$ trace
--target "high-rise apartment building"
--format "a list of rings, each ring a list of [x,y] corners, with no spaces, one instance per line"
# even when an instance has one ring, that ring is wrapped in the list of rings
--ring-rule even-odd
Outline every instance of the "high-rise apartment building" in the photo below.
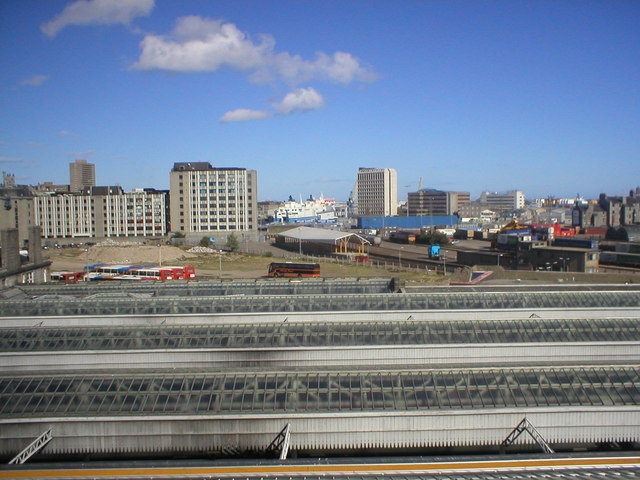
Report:
[[[87,162],[86,160],[77,160],[69,165],[70,171],[70,192],[80,192],[85,188],[95,186],[95,165]]]
[[[170,215],[171,231],[184,233],[209,232],[249,231],[257,230],[257,171],[240,168],[213,168],[209,162],[187,162],[185,163],[175,163],[170,173]]]
[[[448,216],[453,215],[470,202],[470,192],[457,192],[443,191],[432,189],[423,189],[416,192],[412,192],[408,193],[407,211],[409,216]]]
[[[357,214],[360,216],[393,216],[397,214],[398,201],[397,186],[397,173],[395,169],[391,168],[375,169],[377,168],[359,168],[357,175],[356,189],[357,193]]]

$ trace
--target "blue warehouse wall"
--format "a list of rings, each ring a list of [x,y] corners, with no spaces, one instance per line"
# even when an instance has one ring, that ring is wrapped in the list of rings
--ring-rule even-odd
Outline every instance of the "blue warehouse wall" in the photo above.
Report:
[[[407,229],[419,229],[423,227],[428,228],[432,226],[445,226],[449,228],[455,228],[459,219],[455,216],[396,216],[392,217],[358,217],[358,228],[363,229],[378,229],[392,227]]]

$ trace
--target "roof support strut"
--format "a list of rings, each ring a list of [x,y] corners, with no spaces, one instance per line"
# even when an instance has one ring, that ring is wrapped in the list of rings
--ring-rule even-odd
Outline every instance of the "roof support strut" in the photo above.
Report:
[[[525,417],[504,440],[500,446],[506,447],[514,443],[523,431],[526,431],[532,437],[545,453],[554,453],[554,451],[534,426],[530,423],[526,417]]]
[[[50,428],[38,437],[26,447],[15,457],[8,464],[22,464],[26,462],[29,458],[38,452],[46,446],[52,439],[52,429]]]
[[[267,447],[267,451],[280,451],[279,460],[286,460],[289,448],[290,442],[290,424],[287,424]]]

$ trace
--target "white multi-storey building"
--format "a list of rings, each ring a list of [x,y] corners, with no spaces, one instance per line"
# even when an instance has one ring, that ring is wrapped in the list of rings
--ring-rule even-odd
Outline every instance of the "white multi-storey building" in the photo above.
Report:
[[[171,231],[187,234],[199,232],[252,231],[257,229],[257,171],[240,168],[213,168],[209,162],[192,162],[190,163],[175,163],[170,175],[170,209]]]
[[[356,189],[357,193],[357,214],[361,216],[393,216],[397,214],[398,201],[397,186],[397,173],[395,169],[391,168],[375,169],[377,168],[360,168],[357,175]]]
[[[158,236],[165,235],[167,231],[166,204],[166,193],[136,189],[131,192],[120,194],[94,195],[94,206],[97,236]]]
[[[524,192],[517,190],[513,190],[505,193],[489,192],[486,191],[482,193],[479,199],[479,203],[492,210],[499,211],[519,209],[523,209],[525,206],[525,197]]]
[[[34,224],[41,226],[43,238],[108,237],[161,236],[167,234],[166,201],[166,192],[139,189],[126,193],[119,187],[93,187],[88,194],[56,194],[35,196],[33,200]]]
[[[42,238],[63,238],[86,237],[94,237],[94,223],[92,218],[94,197],[87,195],[63,194],[59,195],[51,195],[35,196],[33,200],[34,208],[33,207],[34,224],[40,225]]]

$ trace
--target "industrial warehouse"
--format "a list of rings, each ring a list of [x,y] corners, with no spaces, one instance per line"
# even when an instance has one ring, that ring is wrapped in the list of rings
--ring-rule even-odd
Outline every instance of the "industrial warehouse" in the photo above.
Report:
[[[579,286],[405,287],[398,279],[310,279],[306,280],[209,281],[169,283],[32,285],[6,290],[0,303],[2,319],[0,354],[4,372],[0,380],[0,454],[8,460],[45,433],[46,446],[33,457],[42,460],[145,458],[302,458],[328,456],[471,454],[637,450],[640,437],[640,287],[631,285]],[[640,473],[637,463],[631,470]]]

